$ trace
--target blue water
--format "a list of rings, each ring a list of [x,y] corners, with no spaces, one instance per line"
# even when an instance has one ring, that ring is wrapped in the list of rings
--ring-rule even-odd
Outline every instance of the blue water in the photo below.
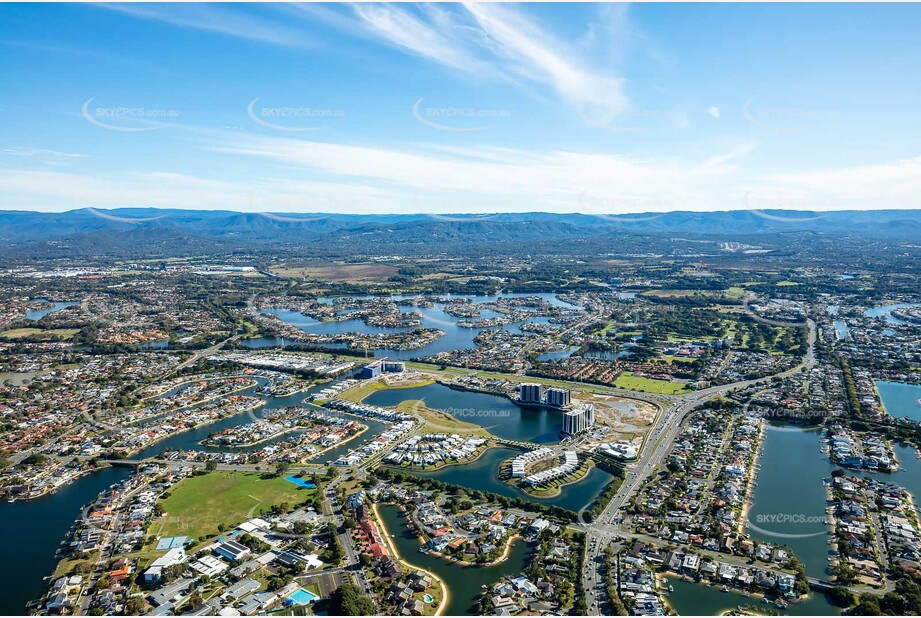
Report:
[[[299,589],[287,597],[288,604],[307,605],[317,599],[317,596],[309,591],[299,588]]]
[[[882,403],[886,411],[890,416],[907,418],[921,421],[921,385],[879,380],[875,382]]]
[[[837,333],[838,340],[846,340],[849,336],[849,329],[846,323],[842,320],[834,320],[834,327]]]
[[[406,360],[447,351],[473,349],[477,347],[474,340],[481,329],[459,327],[457,317],[445,313],[443,303],[437,303],[431,307],[416,307],[404,306],[400,307],[402,312],[418,312],[421,316],[422,327],[442,329],[446,335],[431,343],[418,349],[408,350],[376,350],[368,353],[376,357],[384,356]],[[279,309],[265,309],[262,313],[276,315],[284,321],[308,333],[329,335],[350,332],[359,332],[373,334],[404,332],[412,328],[389,328],[369,326],[360,320],[349,320],[338,322],[319,322],[298,312]],[[503,298],[526,297],[532,296],[541,298],[553,306],[573,309],[578,307],[558,299],[554,293],[511,293],[494,296],[466,297],[471,299],[475,304],[483,304]],[[521,334],[520,325],[513,324],[500,327],[510,332]],[[483,309],[480,318],[490,318],[500,316],[495,312]],[[393,300],[398,301],[411,297],[405,296],[392,296]],[[534,322],[543,321],[539,315],[528,320]],[[333,299],[318,299],[318,302],[330,303]],[[243,343],[249,347],[261,347],[254,344]]]
[[[30,311],[25,314],[25,319],[36,321],[40,320],[43,316],[80,304],[76,302],[53,302],[53,306],[49,308],[45,309]],[[34,299],[37,301],[50,302],[45,299]]]
[[[903,325],[908,323],[891,315],[892,311],[899,309],[914,307],[921,307],[921,303],[901,303],[899,304],[892,304],[876,306],[865,311],[864,315],[868,317],[882,318],[890,324]]]
[[[519,406],[506,397],[469,391],[457,390],[438,383],[420,387],[381,390],[373,393],[363,400],[366,404],[383,407],[394,407],[407,400],[421,400],[430,408],[446,412],[458,420],[480,425],[496,436],[511,440],[541,443],[557,443],[562,426],[562,414],[559,410],[543,408],[527,408]]]

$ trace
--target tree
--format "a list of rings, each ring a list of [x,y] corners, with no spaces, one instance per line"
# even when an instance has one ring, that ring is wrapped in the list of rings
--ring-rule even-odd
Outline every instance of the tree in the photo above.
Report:
[[[142,596],[132,596],[127,599],[125,606],[125,615],[141,615],[146,605]]]
[[[872,616],[881,615],[881,610],[878,599],[873,595],[869,593],[865,593],[860,596],[857,604],[851,611],[851,615]]]
[[[856,599],[854,594],[845,586],[836,586],[829,592],[829,598],[836,606],[846,608],[854,604]]]
[[[366,596],[355,586],[348,584],[343,584],[334,591],[330,598],[330,615],[353,616],[369,616],[374,614],[374,606],[370,599]]]
[[[214,460],[208,460],[205,467],[206,471],[211,472],[216,471],[217,469],[217,462]]]

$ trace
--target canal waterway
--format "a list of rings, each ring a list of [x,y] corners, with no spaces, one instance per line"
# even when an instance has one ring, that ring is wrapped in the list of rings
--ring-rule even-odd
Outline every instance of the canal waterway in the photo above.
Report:
[[[433,471],[402,471],[419,477],[430,478],[476,490],[490,492],[508,497],[529,500],[537,504],[557,506],[578,513],[590,505],[614,479],[613,475],[597,467],[592,467],[584,477],[575,483],[562,487],[560,495],[550,498],[537,498],[499,479],[499,470],[501,462],[521,454],[522,451],[504,447],[495,447],[489,449],[475,461],[467,464],[447,466]]]
[[[904,417],[921,422],[921,385],[879,380],[875,382],[882,403],[887,413],[894,417]]]
[[[406,517],[396,505],[382,505],[379,509],[382,522],[388,535],[404,561],[433,573],[445,582],[449,590],[449,601],[444,615],[478,615],[478,599],[483,590],[482,586],[490,587],[506,576],[517,577],[533,558],[537,547],[521,539],[514,544],[506,560],[498,564],[487,567],[464,566],[430,554],[420,552],[421,543],[418,538],[408,527]]]
[[[740,605],[748,605],[765,612],[769,609],[782,615],[801,616],[840,615],[841,610],[829,603],[824,595],[814,591],[803,601],[790,605],[784,609],[777,608],[774,604],[762,605],[759,599],[743,595],[734,591],[724,592],[717,586],[711,586],[674,577],[667,580],[674,589],[666,599],[670,606],[680,615],[720,616],[725,612],[736,608]]]
[[[434,303],[433,307],[400,306],[401,311],[405,313],[418,312],[421,316],[422,327],[439,329],[445,332],[444,336],[433,342],[420,348],[409,350],[370,350],[368,354],[377,357],[385,356],[404,360],[431,355],[441,352],[477,348],[474,339],[482,329],[460,327],[457,322],[464,320],[444,312],[446,303]],[[413,329],[369,326],[359,319],[330,322],[317,321],[296,311],[273,308],[262,310],[262,313],[275,315],[285,322],[307,333],[322,335],[339,334],[349,332],[359,332],[367,334],[381,334],[405,332]],[[554,306],[563,308],[578,309],[578,307],[560,300],[552,293],[509,293],[493,296],[468,297],[477,305],[496,301],[501,298],[539,297]],[[275,338],[263,338],[242,344],[250,347],[277,345]],[[522,331],[519,323],[497,327],[519,335]],[[478,319],[501,317],[499,313],[483,308]],[[546,316],[536,316],[525,321],[537,323],[548,321]],[[393,296],[394,301],[404,300],[411,297]],[[328,303],[333,302],[329,297],[317,301]],[[322,347],[331,347],[328,343]]]
[[[363,403],[383,407],[394,407],[407,400],[422,400],[427,407],[446,412],[458,420],[478,424],[498,437],[510,440],[540,443],[558,443],[562,424],[562,412],[554,409],[526,407],[519,406],[506,397],[485,393],[455,389],[438,383],[420,387],[380,390],[366,397]]]
[[[53,555],[84,506],[89,504],[102,491],[131,475],[133,471],[129,468],[107,467],[81,478],[51,494],[30,501],[0,502],[0,523],[7,532],[4,542],[0,544],[0,577],[4,583],[4,594],[0,596],[0,615],[26,615],[25,605],[30,601],[41,597],[47,585],[43,578],[51,574],[57,562]]]

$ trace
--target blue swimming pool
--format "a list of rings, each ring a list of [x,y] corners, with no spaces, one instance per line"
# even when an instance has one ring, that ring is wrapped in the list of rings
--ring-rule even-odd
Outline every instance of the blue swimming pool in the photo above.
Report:
[[[292,475],[285,477],[285,481],[286,480],[299,486],[310,489],[315,488],[316,484],[304,480],[304,479]]]
[[[291,605],[297,604],[298,605],[306,605],[315,601],[318,597],[310,591],[300,588],[287,597],[286,604]]]

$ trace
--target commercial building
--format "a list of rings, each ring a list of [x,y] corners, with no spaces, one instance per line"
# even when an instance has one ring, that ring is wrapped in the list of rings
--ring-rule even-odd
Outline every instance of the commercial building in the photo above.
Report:
[[[553,387],[546,390],[546,397],[545,401],[548,406],[560,407],[561,408],[571,405],[571,391],[568,389]]]
[[[377,377],[381,374],[382,368],[382,363],[379,359],[369,364],[362,368],[358,376],[363,379],[368,379]]]
[[[522,403],[533,403],[540,404],[543,400],[543,386],[538,383],[523,383],[519,385],[519,401]]]
[[[155,560],[145,572],[144,577],[146,583],[155,583],[161,579],[163,569],[167,567],[183,563],[186,559],[186,553],[182,547],[170,549],[167,553]]]
[[[588,430],[593,426],[595,421],[594,406],[591,404],[583,404],[573,409],[566,411],[564,415],[562,433],[566,435],[575,435]]]
[[[368,379],[380,376],[383,373],[401,373],[405,371],[405,362],[385,359],[378,359],[362,368],[360,372],[359,377],[363,379]]]
[[[385,373],[401,373],[405,371],[405,362],[401,361],[396,361],[384,359],[382,362],[382,371]]]

